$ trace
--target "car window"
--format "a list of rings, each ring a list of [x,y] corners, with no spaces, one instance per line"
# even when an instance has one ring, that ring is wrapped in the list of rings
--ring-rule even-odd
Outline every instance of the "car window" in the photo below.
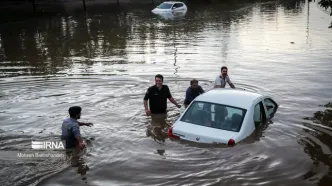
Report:
[[[187,110],[181,119],[181,121],[193,124],[224,130],[233,131],[238,132],[242,126],[242,122],[246,112],[246,110],[225,105],[210,103],[206,102],[194,101]]]
[[[264,99],[264,103],[267,111],[267,117],[268,115],[271,119],[272,118],[277,109],[277,105],[274,101],[269,98],[265,98],[267,99]]]
[[[259,103],[255,105],[254,110],[254,116],[253,118],[256,125],[258,125],[264,122],[265,120],[264,110],[262,102],[259,102]]]
[[[176,3],[174,6],[174,7],[179,8],[183,6],[184,5],[180,3]]]
[[[159,5],[158,8],[161,9],[170,9],[172,6],[172,4],[168,3],[163,3]]]

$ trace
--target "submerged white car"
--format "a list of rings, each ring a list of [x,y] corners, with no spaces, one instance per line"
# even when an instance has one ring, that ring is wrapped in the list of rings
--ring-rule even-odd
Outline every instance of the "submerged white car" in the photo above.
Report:
[[[187,10],[187,6],[182,2],[171,1],[167,1],[162,3],[151,11],[154,13],[158,13],[171,12],[186,12]]]
[[[168,129],[168,135],[170,139],[180,139],[202,143],[211,143],[234,145],[249,136],[256,128],[258,126],[266,122],[267,120],[272,119],[277,110],[278,105],[271,97],[242,90],[220,88],[216,88],[205,93],[195,98],[170,129]]]

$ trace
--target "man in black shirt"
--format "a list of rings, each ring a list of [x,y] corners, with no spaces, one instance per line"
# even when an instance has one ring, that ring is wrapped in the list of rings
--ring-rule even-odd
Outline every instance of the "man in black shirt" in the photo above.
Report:
[[[163,85],[163,76],[159,74],[155,76],[155,85],[149,87],[145,95],[144,99],[144,103],[145,111],[147,115],[156,114],[166,114],[167,106],[167,99],[168,99],[175,105],[179,108],[181,107],[173,98],[167,85]],[[149,109],[147,103],[147,102],[149,99]]]
[[[150,136],[156,140],[163,142],[164,142],[168,135],[163,132],[169,125],[168,126],[166,122],[167,114],[167,99],[168,99],[175,105],[179,108],[181,107],[173,98],[167,85],[163,85],[163,76],[159,74],[155,76],[155,85],[152,86],[147,89],[144,99],[144,103],[145,111],[147,115],[151,115],[151,125],[147,126],[147,136]],[[147,102],[149,99],[149,109]]]

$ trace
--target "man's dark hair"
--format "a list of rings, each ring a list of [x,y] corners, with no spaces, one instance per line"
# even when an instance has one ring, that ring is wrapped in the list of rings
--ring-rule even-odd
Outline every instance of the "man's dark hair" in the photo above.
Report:
[[[156,78],[154,79],[159,78],[162,80],[163,83],[163,76],[161,74],[158,74],[154,77]]]
[[[194,79],[193,78],[190,82],[190,86],[191,85],[195,83],[198,83],[198,80]]]
[[[70,117],[74,117],[80,113],[81,113],[82,108],[78,106],[74,106],[69,108],[69,113]]]
[[[222,68],[221,66],[221,71],[224,69],[228,70],[226,69],[229,69],[225,66],[223,66]]]

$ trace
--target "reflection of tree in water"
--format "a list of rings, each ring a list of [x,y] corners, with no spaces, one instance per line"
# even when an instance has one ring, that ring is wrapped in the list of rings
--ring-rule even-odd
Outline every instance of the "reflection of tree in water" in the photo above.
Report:
[[[331,16],[332,16],[332,1],[330,0],[319,0],[319,1],[318,3],[321,8],[325,9],[326,10],[322,10],[327,13]],[[329,27],[330,28],[332,28],[332,21],[331,24]],[[310,1],[312,0],[308,0]]]
[[[325,175],[319,180],[318,185],[329,185],[332,180],[332,157],[331,153],[332,149],[332,138],[331,134],[332,120],[332,103],[327,103],[329,104],[324,105],[325,109],[324,111],[318,111],[314,113],[313,117],[305,117],[304,119],[312,122],[311,124],[307,122],[303,123],[306,128],[302,128],[305,133],[305,137],[299,139],[299,143],[304,146],[304,150],[311,158],[314,162],[313,163],[315,167],[319,167],[321,163],[329,167],[329,172]],[[317,173],[314,168],[303,176],[304,179],[310,180],[314,179]]]
[[[58,67],[65,67],[71,64],[67,62],[69,57],[75,56],[88,58],[88,59],[100,56],[125,55],[124,51],[126,44],[126,35],[128,32],[129,25],[122,24],[127,14],[123,13],[116,16],[90,16],[93,18],[82,16],[67,16],[50,18],[43,20],[39,20],[36,24],[26,23],[24,28],[15,25],[0,29],[1,45],[3,51],[0,58],[14,66],[20,66],[24,67],[31,66],[30,70],[32,74],[39,73],[55,73],[59,70]],[[16,71],[10,68],[10,72]],[[17,69],[18,72],[23,69]]]
[[[70,57],[82,57],[88,60],[87,66],[90,64],[89,59],[97,57],[103,57],[118,56],[122,58],[126,58],[128,41],[134,40],[139,43],[146,43],[147,40],[154,41],[157,39],[161,39],[168,45],[171,39],[191,40],[200,32],[204,30],[207,24],[212,24],[215,20],[209,18],[213,16],[218,17],[220,14],[217,9],[212,9],[212,11],[203,13],[203,18],[201,13],[190,14],[190,21],[169,21],[155,19],[151,19],[150,15],[137,16],[143,13],[134,11],[129,13],[117,11],[113,13],[92,13],[84,15],[80,14],[75,14],[71,16],[60,16],[49,18],[44,18],[37,21],[22,23],[20,27],[15,24],[9,25],[5,28],[1,28],[0,32],[2,53],[0,53],[0,58],[16,67],[32,67],[25,70],[26,73],[37,74],[42,73],[46,74],[55,73],[63,68],[71,67]],[[217,21],[222,21],[223,27],[229,28],[233,19],[238,19],[225,14],[221,14],[228,20],[222,19]],[[22,71],[22,69],[17,68],[8,70],[9,72]],[[151,51],[155,49],[155,43],[151,42],[150,47]],[[139,45],[141,52],[145,45]],[[159,26],[161,25],[171,25],[169,26]]]
[[[284,9],[289,11],[286,12],[291,13],[292,13],[296,15],[301,13],[305,7],[306,0],[291,0],[289,1],[281,1],[280,4],[280,6]]]
[[[226,12],[221,15],[221,26],[220,30],[223,32],[222,35],[222,50],[221,48],[222,55],[222,59],[225,61],[227,61],[228,47],[230,36],[231,29],[230,26],[232,23],[232,21],[237,22],[244,17],[244,14],[230,14],[227,12]],[[235,16],[236,15],[238,16]]]
[[[126,44],[126,37],[128,32],[129,26],[123,23],[126,18],[126,13],[111,16],[111,15],[102,16],[104,15],[97,15],[99,14],[89,16],[89,15],[77,17],[75,20],[77,23],[73,34],[68,43],[70,50],[73,51],[72,56],[82,56],[86,58],[92,58],[100,56],[125,55],[124,51]],[[115,49],[119,51],[114,52]]]
[[[186,21],[178,20],[164,20],[158,19],[147,10],[116,10],[100,12],[91,10],[85,15],[81,13],[75,13],[71,16],[58,16],[50,18],[41,18],[36,21],[28,21],[21,24],[9,24],[0,28],[1,47],[0,58],[4,61],[8,61],[5,66],[26,67],[32,67],[27,69],[23,69],[26,73],[38,74],[39,73],[48,74],[57,72],[63,68],[71,68],[71,57],[82,57],[80,62],[90,65],[94,63],[90,59],[98,57],[106,57],[104,58],[116,57],[122,59],[121,63],[127,63],[128,48],[138,50],[140,54],[144,54],[148,49],[152,54],[156,47],[155,40],[162,40],[165,46],[171,46],[179,40],[184,47],[194,44],[189,42],[198,42],[201,40],[195,38],[208,27],[220,30],[220,36],[222,44],[221,53],[223,59],[227,59],[228,47],[231,30],[231,25],[238,23],[247,17],[251,17],[253,8],[246,8],[240,11],[238,6],[211,5],[204,11],[189,11],[185,17]],[[10,72],[22,71],[22,69],[16,68],[6,70]],[[267,8],[276,9],[275,5]],[[291,1],[295,4],[302,1]],[[174,55],[173,49],[169,55]],[[287,6],[291,8],[296,8],[296,6]]]

